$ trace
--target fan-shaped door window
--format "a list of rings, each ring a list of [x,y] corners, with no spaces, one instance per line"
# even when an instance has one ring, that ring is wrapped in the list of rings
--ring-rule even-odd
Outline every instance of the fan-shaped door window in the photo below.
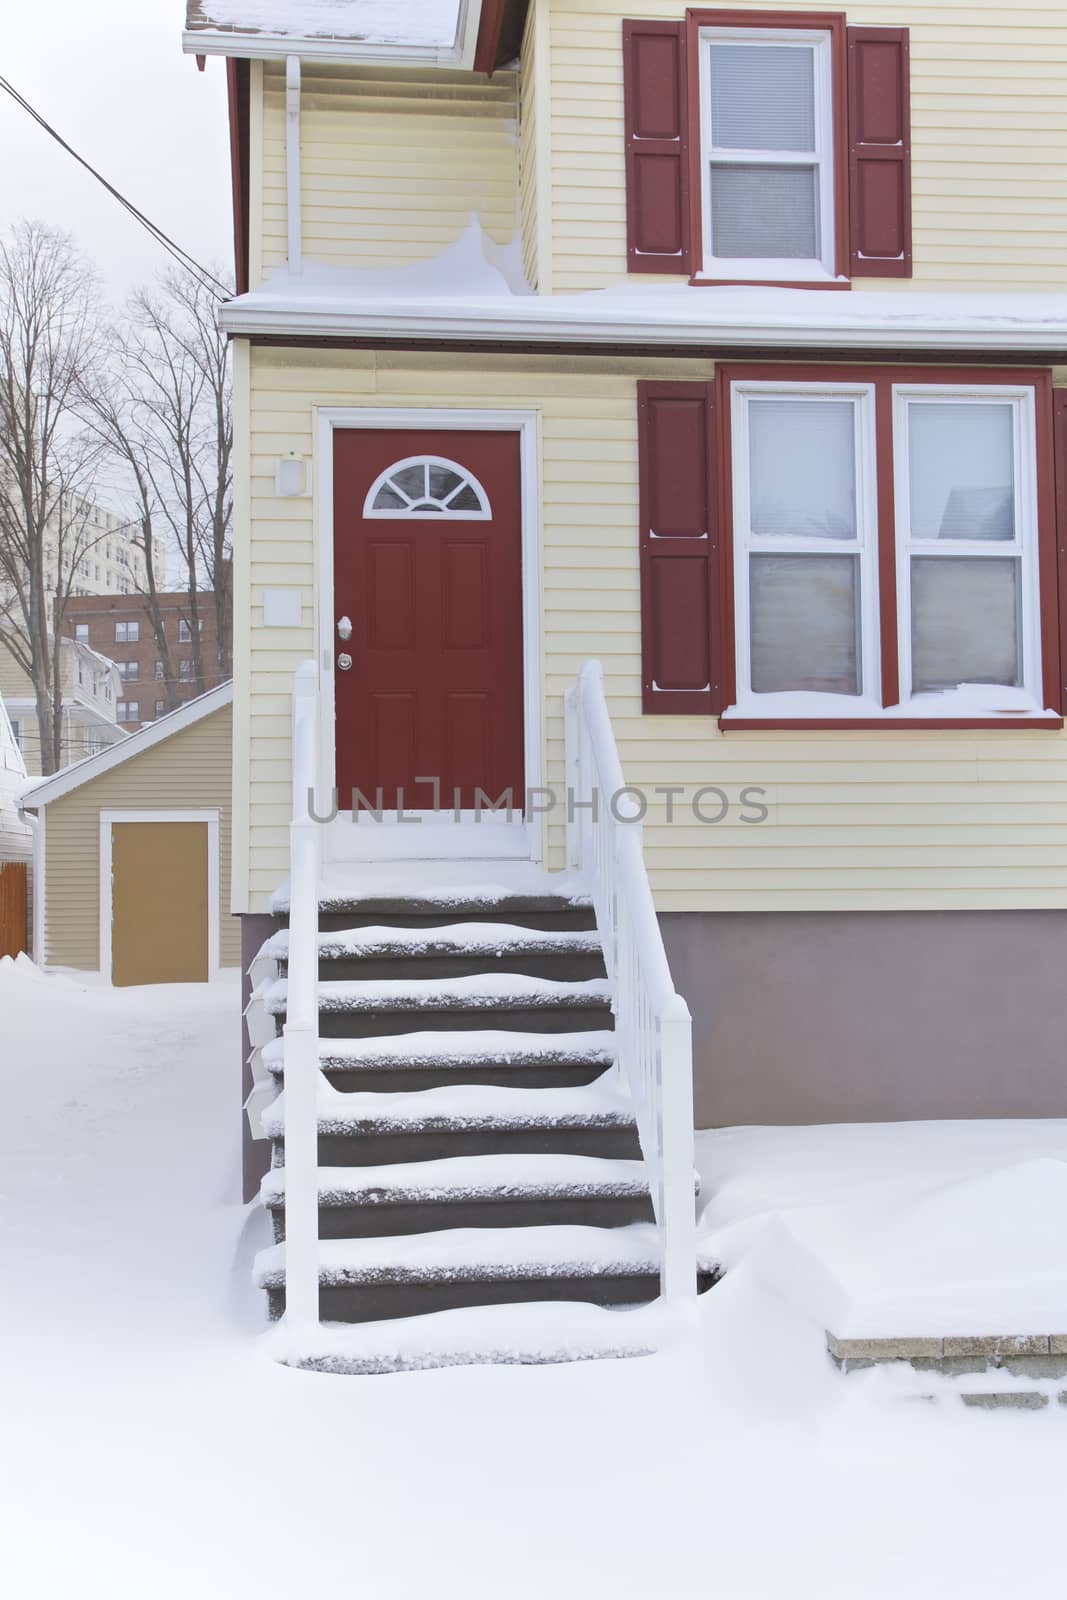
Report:
[[[435,456],[420,456],[397,461],[381,473],[372,484],[365,499],[364,518],[399,518],[432,516],[460,520],[487,520],[492,516],[489,500],[481,484],[465,469],[453,461]]]

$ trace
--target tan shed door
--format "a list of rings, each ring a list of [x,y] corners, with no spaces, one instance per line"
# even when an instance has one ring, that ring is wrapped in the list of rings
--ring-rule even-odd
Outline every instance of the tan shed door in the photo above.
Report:
[[[116,986],[209,980],[208,858],[208,822],[166,822],[117,822],[112,824],[112,981]]]

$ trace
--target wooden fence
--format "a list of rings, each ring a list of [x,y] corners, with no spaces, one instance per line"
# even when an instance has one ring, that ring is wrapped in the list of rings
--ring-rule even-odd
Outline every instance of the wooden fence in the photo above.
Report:
[[[0,957],[7,955],[15,956],[27,949],[28,868],[25,862],[0,862]]]

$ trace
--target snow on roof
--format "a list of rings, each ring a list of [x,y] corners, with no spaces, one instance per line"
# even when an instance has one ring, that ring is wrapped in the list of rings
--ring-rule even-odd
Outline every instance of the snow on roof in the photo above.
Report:
[[[771,345],[800,348],[833,344],[842,348],[1015,350],[1067,351],[1067,292],[1017,293],[865,291],[818,293],[799,288],[621,284],[601,290],[547,295],[532,294],[516,265],[513,248],[494,245],[474,218],[462,234],[434,259],[387,269],[356,269],[308,261],[298,276],[278,268],[263,286],[231,301],[221,310],[221,325],[229,333],[334,336],[481,338],[509,341],[721,345],[741,349]]]
[[[338,40],[372,44],[432,47],[450,47],[456,42],[462,0],[188,0],[186,26],[190,33],[204,31],[230,32],[290,38]]]

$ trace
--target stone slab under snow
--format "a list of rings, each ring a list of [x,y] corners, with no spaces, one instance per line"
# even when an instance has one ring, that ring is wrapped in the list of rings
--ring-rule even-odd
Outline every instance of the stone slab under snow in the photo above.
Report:
[[[563,954],[597,952],[602,948],[597,930],[554,931],[502,924],[497,925],[475,922],[461,922],[438,928],[424,928],[376,926],[319,934],[319,955],[328,959],[346,956],[386,956],[395,954],[413,957],[437,955],[458,955],[496,957],[512,951],[530,954]],[[290,935],[287,928],[278,931],[265,942],[259,955],[287,961]]]
[[[610,986],[605,978],[568,982],[519,974],[493,973],[451,978],[321,981],[318,986],[319,1012],[393,1011],[414,1009],[432,1011],[480,1010],[511,1006],[523,1009],[563,1009],[610,1003]],[[271,984],[265,996],[267,1009],[274,1016],[286,1012],[287,980],[279,979]]]
[[[484,1030],[429,1031],[354,1039],[320,1039],[319,1064],[335,1071],[362,1071],[412,1068],[431,1069],[475,1068],[489,1064],[513,1066],[517,1068],[588,1064],[610,1067],[614,1060],[614,1034],[607,1030],[589,1030],[567,1033],[531,1033],[515,1030],[488,1029]],[[284,1039],[275,1036],[262,1050],[262,1062],[274,1075],[282,1075],[284,1063]]]
[[[330,1286],[475,1281],[519,1281],[542,1278],[642,1277],[660,1272],[659,1236],[653,1224],[641,1223],[615,1228],[576,1225],[515,1228],[466,1228],[411,1235],[351,1240],[319,1240],[319,1282]],[[254,1280],[259,1287],[274,1288],[284,1285],[285,1244],[267,1247],[255,1257]],[[702,1258],[700,1264],[711,1269],[712,1260]]]
[[[650,1190],[643,1162],[564,1154],[495,1154],[366,1167],[319,1167],[319,1205],[382,1205],[473,1200],[620,1198],[646,1196]],[[268,1206],[284,1203],[285,1168],[272,1168],[262,1180],[260,1198]]]
[[[530,1127],[553,1128],[623,1128],[636,1126],[632,1104],[618,1087],[613,1073],[593,1084],[579,1087],[532,1089],[485,1085],[453,1085],[404,1093],[340,1092],[323,1079],[318,1086],[318,1126],[320,1134],[360,1132],[479,1131],[503,1131]],[[263,1113],[263,1129],[268,1138],[283,1137],[285,1126],[284,1094]]]
[[[264,1347],[273,1358],[285,1364],[322,1372],[371,1375],[480,1364],[537,1365],[649,1355],[668,1341],[673,1331],[659,1304],[619,1311],[579,1302],[532,1302],[454,1309],[380,1323],[350,1325],[327,1323],[306,1331],[288,1327],[284,1319],[263,1336]]]

